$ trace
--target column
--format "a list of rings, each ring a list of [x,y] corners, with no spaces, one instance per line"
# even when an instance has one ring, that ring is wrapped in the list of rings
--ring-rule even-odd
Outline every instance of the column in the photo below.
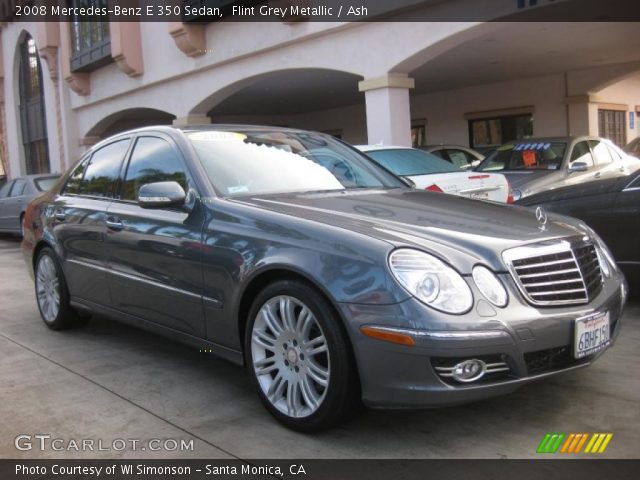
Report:
[[[368,144],[375,144],[394,145],[401,146],[411,146],[411,121],[409,91],[415,84],[414,80],[403,74],[388,74],[381,77],[367,79],[359,82],[359,91],[365,93]]]

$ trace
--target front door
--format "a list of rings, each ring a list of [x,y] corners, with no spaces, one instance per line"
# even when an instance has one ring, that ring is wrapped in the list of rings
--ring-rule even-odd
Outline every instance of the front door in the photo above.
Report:
[[[179,208],[146,209],[137,205],[137,195],[141,186],[147,183],[166,181],[178,181],[187,192],[191,184],[181,153],[169,137],[145,136],[137,137],[120,191],[119,198],[112,203],[108,210],[109,282],[115,308],[121,311],[154,323],[195,336],[205,337],[202,303],[202,289],[201,252],[203,220],[201,210],[197,208],[191,213]]]

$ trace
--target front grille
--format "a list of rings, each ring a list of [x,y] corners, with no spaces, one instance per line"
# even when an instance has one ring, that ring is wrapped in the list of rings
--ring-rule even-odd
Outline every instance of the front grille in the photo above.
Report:
[[[597,254],[594,245],[581,238],[580,242],[573,243],[565,241],[520,247],[506,251],[504,257],[519,288],[530,303],[537,305],[556,305],[586,303],[598,294],[602,286],[602,278]]]

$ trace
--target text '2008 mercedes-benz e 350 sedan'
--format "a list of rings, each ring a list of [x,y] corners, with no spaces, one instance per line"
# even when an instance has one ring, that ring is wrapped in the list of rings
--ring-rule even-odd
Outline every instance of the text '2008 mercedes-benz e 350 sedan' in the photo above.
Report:
[[[30,272],[34,273],[37,304],[46,326],[59,330],[76,324],[93,312],[174,338],[246,366],[264,405],[279,421],[296,430],[311,431],[329,427],[352,417],[358,406],[415,408],[453,405],[507,393],[530,381],[590,364],[615,340],[626,295],[626,284],[602,240],[578,220],[525,209],[413,189],[351,147],[324,134],[279,128],[212,125],[186,128],[150,127],[119,134],[94,146],[49,192],[32,201],[26,213],[23,248]]]

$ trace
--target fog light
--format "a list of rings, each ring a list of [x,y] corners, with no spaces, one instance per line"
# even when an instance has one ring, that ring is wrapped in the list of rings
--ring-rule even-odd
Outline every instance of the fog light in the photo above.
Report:
[[[474,359],[470,359],[459,363],[454,366],[452,374],[453,377],[456,381],[466,383],[476,381],[483,377],[486,371],[486,365],[482,360]]]

